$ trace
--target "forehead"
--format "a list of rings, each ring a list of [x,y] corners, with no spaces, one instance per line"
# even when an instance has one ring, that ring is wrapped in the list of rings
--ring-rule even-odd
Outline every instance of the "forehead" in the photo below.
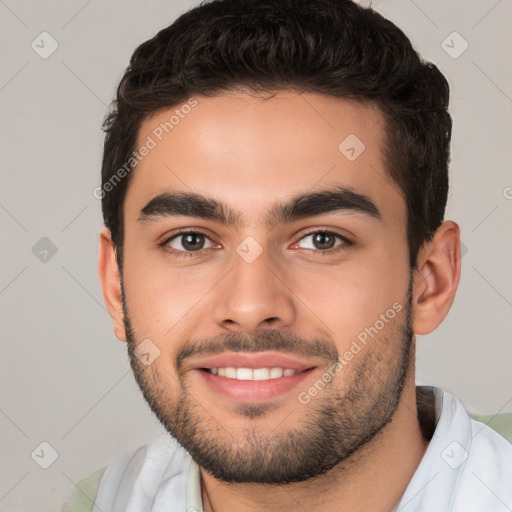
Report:
[[[139,131],[137,146],[139,161],[132,176],[125,203],[125,216],[134,220],[148,201],[160,194],[170,192],[192,192],[213,198],[238,211],[247,223],[256,222],[272,204],[297,195],[342,185],[370,197],[387,217],[404,220],[405,206],[401,192],[385,171],[383,158],[384,122],[381,112],[375,105],[318,94],[281,91],[272,97],[256,96],[241,92],[226,93],[213,97],[196,96],[191,100],[160,112],[143,122]]]

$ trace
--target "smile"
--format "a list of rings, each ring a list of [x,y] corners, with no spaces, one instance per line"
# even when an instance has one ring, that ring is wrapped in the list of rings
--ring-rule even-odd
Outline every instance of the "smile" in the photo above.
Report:
[[[244,368],[224,367],[216,368],[209,369],[205,368],[195,369],[194,374],[199,377],[198,384],[216,397],[222,396],[233,402],[246,403],[259,403],[273,399],[285,397],[287,393],[294,391],[296,395],[306,387],[302,384],[305,378],[319,368],[310,368],[298,371],[292,369],[279,367],[265,368]]]
[[[298,372],[293,369],[280,367],[264,368],[244,368],[223,367],[219,368],[214,368],[204,369],[214,375],[217,375],[231,379],[242,380],[258,380],[258,381],[274,379],[293,375]]]

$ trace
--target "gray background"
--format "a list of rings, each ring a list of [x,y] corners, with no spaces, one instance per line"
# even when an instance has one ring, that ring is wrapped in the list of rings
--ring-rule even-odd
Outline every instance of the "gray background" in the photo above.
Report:
[[[96,271],[97,239],[101,226],[100,203],[92,194],[98,185],[103,136],[99,127],[133,49],[194,3],[187,1],[42,1],[0,0],[2,62],[0,78],[1,153],[0,222],[2,232],[0,279],[1,329],[1,381],[0,420],[1,450],[0,511],[58,510],[76,482],[121,453],[144,443],[163,431],[145,404],[132,377],[124,345],[114,338],[111,322],[103,304]],[[450,81],[454,124],[451,172],[451,190],[446,218],[460,223],[464,250],[460,287],[452,309],[442,326],[428,337],[418,337],[418,383],[440,385],[460,398],[471,412],[512,411],[512,236],[512,178],[511,171],[512,109],[511,0],[447,1],[379,0],[372,5],[404,29],[423,56],[437,64]],[[31,46],[32,41],[40,53],[51,50],[51,39],[39,35],[46,30],[59,45],[53,54],[43,59]],[[46,470],[39,466],[51,463],[55,450],[59,456]],[[460,56],[466,40],[469,46]]]

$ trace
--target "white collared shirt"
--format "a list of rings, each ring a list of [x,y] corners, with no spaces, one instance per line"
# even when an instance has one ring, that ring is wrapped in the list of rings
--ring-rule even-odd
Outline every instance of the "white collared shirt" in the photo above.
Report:
[[[436,427],[427,449],[397,508],[396,512],[512,512],[512,444],[486,425],[470,418],[461,403],[453,396],[438,388],[428,388],[434,393]],[[101,479],[95,503],[102,512],[202,512],[200,469],[187,452],[171,436],[163,436],[129,454],[124,455],[108,465]]]

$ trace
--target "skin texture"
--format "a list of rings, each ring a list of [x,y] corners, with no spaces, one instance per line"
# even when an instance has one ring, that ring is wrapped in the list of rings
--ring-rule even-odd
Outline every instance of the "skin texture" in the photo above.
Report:
[[[128,343],[132,368],[146,399],[163,424],[187,447],[201,467],[204,510],[288,510],[302,504],[306,510],[390,510],[398,503],[428,444],[421,436],[416,410],[413,333],[428,334],[442,322],[452,304],[460,276],[460,236],[457,224],[447,220],[419,253],[417,269],[412,274],[408,264],[405,203],[400,191],[386,174],[382,157],[385,133],[382,115],[374,105],[320,95],[282,91],[270,98],[239,91],[208,98],[197,96],[197,105],[136,165],[124,204],[123,286],[108,229],[100,234],[99,271],[106,303],[112,316],[116,337]],[[317,367],[295,388],[263,403],[235,403],[208,388],[193,368],[196,361],[213,348],[294,353]],[[342,186],[370,198],[380,212],[380,219],[349,210],[316,214],[288,221],[268,219],[269,210],[298,196],[337,188]],[[154,198],[165,193],[193,193],[212,198],[238,214],[238,223],[231,225],[195,216],[150,215],[140,220],[142,210]],[[351,360],[345,355],[361,332],[375,324],[394,304],[401,307]],[[341,371],[305,405],[298,400],[339,358],[345,361]],[[203,249],[186,253],[182,237],[163,243],[184,228],[205,233]],[[337,147],[349,134],[356,134],[366,148],[354,161],[349,160]],[[147,338],[160,353],[148,367],[135,356],[135,346]],[[147,119],[139,132],[140,146],[176,107]],[[314,244],[311,230],[345,236],[351,243],[338,239],[330,250]],[[256,241],[262,252],[249,264],[237,251],[249,237]]]

